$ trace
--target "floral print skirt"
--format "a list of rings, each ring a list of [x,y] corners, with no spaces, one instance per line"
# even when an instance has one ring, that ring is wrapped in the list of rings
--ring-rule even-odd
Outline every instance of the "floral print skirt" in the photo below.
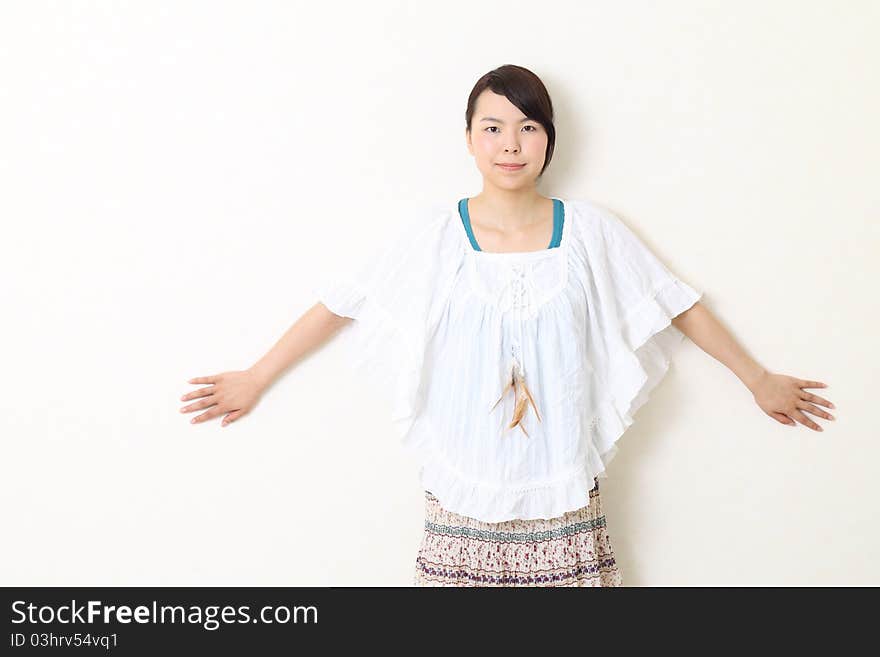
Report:
[[[623,586],[621,573],[616,562],[607,532],[597,479],[589,492],[590,500],[588,505],[551,519],[511,520],[494,523],[485,522],[451,512],[441,507],[437,498],[429,491],[425,491],[425,529],[416,560],[414,583],[418,586],[465,586],[472,587],[493,586]]]

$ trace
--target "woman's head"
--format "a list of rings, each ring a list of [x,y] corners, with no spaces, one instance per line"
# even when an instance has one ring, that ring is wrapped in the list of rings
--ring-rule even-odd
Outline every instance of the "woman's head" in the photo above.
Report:
[[[535,183],[550,163],[555,145],[552,102],[542,81],[528,69],[514,65],[504,65],[487,73],[478,80],[469,96],[466,111],[466,138],[467,146],[483,176],[496,186],[506,189],[514,189]],[[502,168],[499,163],[525,163],[524,167],[513,171]]]

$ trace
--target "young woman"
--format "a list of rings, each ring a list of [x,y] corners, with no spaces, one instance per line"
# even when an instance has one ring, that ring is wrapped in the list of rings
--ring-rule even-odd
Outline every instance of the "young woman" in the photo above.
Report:
[[[728,367],[751,391],[758,406],[777,422],[823,430],[804,413],[834,420],[816,405],[835,407],[827,400],[804,390],[826,384],[770,372],[751,360],[699,301],[703,295],[676,277],[614,214],[590,201],[541,196],[535,186],[552,159],[555,140],[552,103],[540,79],[524,67],[506,65],[487,73],[473,87],[466,109],[466,143],[484,180],[481,193],[407,224],[376,254],[369,254],[352,274],[318,287],[318,302],[249,370],[190,379],[208,386],[184,395],[184,412],[206,409],[193,423],[224,415],[223,426],[247,414],[272,379],[341,328],[357,365],[392,392],[394,422],[403,444],[417,459],[425,495],[425,529],[415,564],[415,584],[443,586],[620,586],[623,579],[606,529],[598,482],[617,450],[615,444],[662,377],[684,335]]]

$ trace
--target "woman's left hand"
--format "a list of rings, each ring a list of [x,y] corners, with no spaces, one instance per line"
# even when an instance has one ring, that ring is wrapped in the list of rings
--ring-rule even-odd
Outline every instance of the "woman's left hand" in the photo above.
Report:
[[[766,414],[784,424],[795,425],[795,420],[814,430],[823,431],[822,427],[814,422],[801,411],[806,411],[820,417],[830,420],[836,419],[817,407],[815,403],[834,409],[834,405],[829,401],[817,395],[805,391],[806,388],[828,387],[825,383],[805,380],[767,371],[762,374],[751,387],[755,401]]]

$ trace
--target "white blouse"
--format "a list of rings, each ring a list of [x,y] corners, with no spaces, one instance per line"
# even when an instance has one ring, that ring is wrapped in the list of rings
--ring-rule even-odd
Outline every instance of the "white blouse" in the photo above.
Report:
[[[488,522],[555,517],[589,504],[589,491],[617,452],[616,442],[634,420],[632,416],[664,376],[683,335],[670,321],[699,300],[703,295],[677,278],[614,214],[589,200],[561,200],[565,214],[560,246],[529,252],[492,253],[473,249],[455,204],[408,223],[376,254],[369,254],[350,275],[338,274],[314,287],[317,297],[332,313],[356,319],[339,333],[357,367],[391,395],[392,417],[403,445],[420,464],[420,482],[447,510]],[[530,392],[518,424],[512,427],[516,390],[506,389],[516,371],[517,390]]]

